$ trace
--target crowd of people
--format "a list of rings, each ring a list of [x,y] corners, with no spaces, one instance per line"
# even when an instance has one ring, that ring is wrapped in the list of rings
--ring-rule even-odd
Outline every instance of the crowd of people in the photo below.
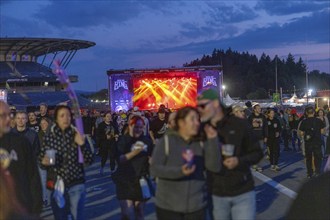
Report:
[[[197,98],[197,107],[184,107],[173,112],[161,104],[156,112],[139,110],[138,106],[128,111],[110,112],[93,112],[86,110],[82,111],[82,120],[85,133],[80,133],[74,124],[70,107],[60,104],[50,115],[46,104],[42,103],[38,111],[16,111],[0,100],[0,153],[1,187],[6,186],[7,191],[0,195],[0,219],[15,219],[23,216],[29,219],[38,219],[43,207],[51,205],[55,219],[84,219],[85,189],[85,168],[91,164],[96,156],[100,156],[99,176],[105,176],[106,162],[110,159],[110,175],[116,187],[116,194],[121,210],[121,219],[144,219],[144,204],[154,195],[157,219],[256,219],[256,196],[252,171],[264,172],[259,163],[265,155],[269,161],[271,171],[280,172],[280,147],[282,143],[284,151],[301,151],[305,158],[307,179],[322,177],[322,160],[328,158],[328,169],[330,169],[329,124],[330,115],[328,105],[316,111],[314,107],[308,106],[300,116],[294,108],[274,108],[262,109],[259,104],[252,105],[248,101],[244,107],[236,105],[227,107],[222,103],[217,91],[209,89],[202,92]],[[7,198],[11,196],[11,203],[4,205]],[[290,216],[295,216],[291,211]]]

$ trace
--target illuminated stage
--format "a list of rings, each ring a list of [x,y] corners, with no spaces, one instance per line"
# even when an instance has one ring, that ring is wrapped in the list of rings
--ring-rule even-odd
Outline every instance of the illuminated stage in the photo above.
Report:
[[[220,92],[221,78],[220,66],[215,66],[211,67],[193,67],[189,68],[138,70],[112,70],[108,71],[109,81],[109,98],[112,111],[127,110],[136,106],[143,110],[154,110],[158,109],[160,104],[163,104],[171,109],[177,109],[188,105],[191,106],[195,106],[196,102],[197,94],[205,89],[214,88]]]

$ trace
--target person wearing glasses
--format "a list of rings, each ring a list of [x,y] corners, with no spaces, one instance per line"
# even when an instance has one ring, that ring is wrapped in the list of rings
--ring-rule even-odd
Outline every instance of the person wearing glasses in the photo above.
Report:
[[[230,110],[220,101],[219,92],[210,89],[204,91],[198,96],[197,105],[203,123],[208,124],[217,129],[218,137],[221,143],[222,149],[222,167],[220,172],[207,172],[207,178],[208,188],[212,196],[213,208],[213,219],[255,219],[256,215],[256,197],[254,189],[254,181],[249,167],[259,162],[263,156],[262,151],[258,144],[257,139],[253,138],[252,130],[247,120],[239,118],[230,113]]]

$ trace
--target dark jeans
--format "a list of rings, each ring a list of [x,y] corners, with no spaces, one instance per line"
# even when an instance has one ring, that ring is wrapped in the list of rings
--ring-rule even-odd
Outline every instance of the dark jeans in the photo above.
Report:
[[[268,139],[267,144],[269,148],[270,154],[270,161],[271,165],[277,165],[278,163],[280,152],[279,139]]]
[[[58,207],[57,203],[53,197],[54,192],[52,192],[51,197],[51,205],[55,219],[56,220],[65,220],[70,219],[69,215],[71,215],[73,220],[83,220],[84,218],[84,209],[86,193],[85,190],[85,185],[83,184],[79,184],[71,187],[67,189],[64,195],[65,201],[65,206],[62,208]]]
[[[313,173],[312,165],[313,159],[313,155],[314,157],[315,173],[318,174],[322,173],[321,172],[322,154],[321,146],[320,144],[316,144],[305,142],[305,153],[306,161],[307,173],[308,175],[312,175]]]
[[[284,143],[284,147],[285,149],[289,149],[288,145],[289,147],[289,139],[288,130],[287,129],[283,129],[282,132],[281,137],[282,135],[282,139]]]
[[[115,145],[102,145],[100,148],[99,152],[101,157],[101,165],[102,169],[104,167],[106,162],[109,157],[110,160],[110,169],[113,171],[115,168],[115,159],[116,161],[115,155],[116,157],[115,150]]]
[[[202,220],[206,219],[206,214],[205,209],[202,209],[198,211],[190,213],[181,213],[163,209],[162,208],[156,207],[156,211],[157,217],[158,220]]]
[[[301,143],[299,138],[297,134],[297,130],[292,130],[292,148],[295,149],[296,149],[296,144],[295,144],[297,140],[298,146],[298,151],[300,148]]]

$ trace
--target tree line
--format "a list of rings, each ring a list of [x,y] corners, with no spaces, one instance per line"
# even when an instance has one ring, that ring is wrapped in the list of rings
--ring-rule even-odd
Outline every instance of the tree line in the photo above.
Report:
[[[229,48],[225,51],[220,49],[214,49],[211,55],[203,55],[202,58],[194,60],[189,63],[185,63],[184,66],[196,66],[223,65],[224,83],[226,86],[226,91],[233,97],[239,97],[243,99],[263,99],[268,98],[275,92],[276,76],[275,72],[277,67],[278,87],[278,91],[280,87],[287,93],[292,94],[295,85],[297,93],[303,94],[306,90],[306,71],[308,76],[309,87],[317,90],[330,89],[330,74],[316,70],[308,71],[306,66],[301,57],[296,61],[293,55],[289,53],[286,59],[280,59],[277,55],[272,59],[270,56],[263,53],[259,59],[256,55],[245,52],[240,53]]]

